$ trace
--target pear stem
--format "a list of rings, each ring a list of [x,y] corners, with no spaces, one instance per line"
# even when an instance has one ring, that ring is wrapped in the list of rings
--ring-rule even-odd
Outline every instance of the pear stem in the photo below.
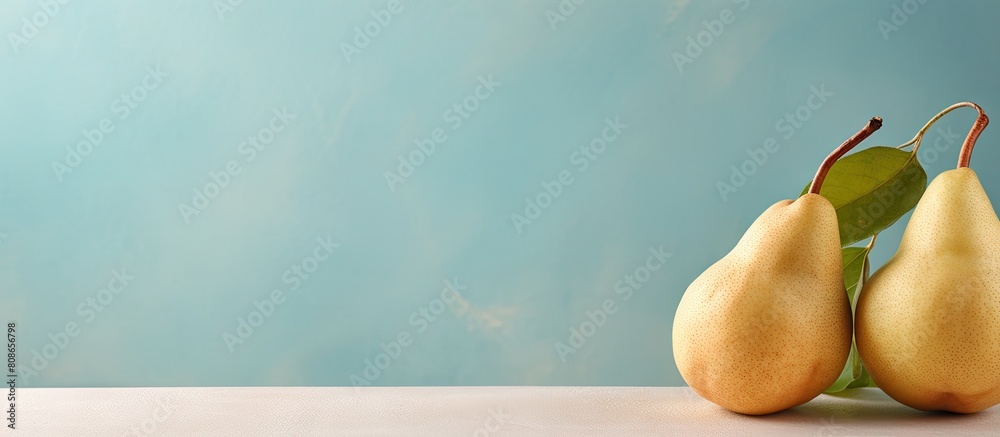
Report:
[[[879,234],[875,233],[876,234],[873,234],[871,239],[869,243],[866,246],[866,250],[871,251]]]
[[[957,168],[961,168],[969,166],[973,149],[978,138],[989,123],[989,119],[981,107],[971,102],[963,102],[975,108],[978,112],[978,116],[973,126],[970,130],[961,148]]]
[[[882,126],[882,119],[879,117],[872,117],[864,128],[848,139],[834,150],[823,162],[819,168],[811,184],[809,193],[818,194],[822,185],[828,173],[836,161],[853,148],[859,144]]]
[[[912,139],[898,146],[897,149],[902,149],[911,145],[915,146],[911,152],[914,156],[919,149],[923,137],[928,129],[943,116],[956,109],[964,107],[972,107],[978,111],[979,115],[976,121],[963,144],[960,154],[958,168],[968,167],[971,157],[971,153],[976,141],[988,123],[988,118],[982,108],[973,102],[961,102],[952,105],[941,111],[929,120],[917,133]]]

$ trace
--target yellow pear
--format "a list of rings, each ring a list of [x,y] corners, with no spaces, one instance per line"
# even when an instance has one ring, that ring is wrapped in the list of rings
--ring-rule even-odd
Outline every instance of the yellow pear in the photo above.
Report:
[[[744,414],[769,414],[805,403],[817,396],[838,378],[849,356],[853,335],[850,306],[842,273],[842,256],[836,211],[829,201],[818,194],[828,171],[840,157],[881,127],[882,119],[874,116],[865,127],[835,149],[820,166],[807,193],[797,199],[778,202],[762,213],[728,254],[705,271],[690,284],[679,303],[674,319],[672,340],[675,363],[688,385],[701,396],[727,409]]]
[[[811,193],[794,200],[784,200],[768,208],[750,227],[732,251],[701,274],[685,291],[676,313],[673,328],[673,348],[675,361],[684,380],[701,396],[727,409],[744,414],[768,414],[802,404],[817,396],[837,379],[848,357],[852,341],[851,310],[843,279],[841,248],[835,209],[825,197]]]
[[[1000,221],[975,173],[967,167],[942,172],[926,189],[906,227],[897,252],[864,286],[857,305],[856,322],[856,343],[861,359],[878,386],[894,399],[913,408],[968,413],[979,411],[1000,403]]]

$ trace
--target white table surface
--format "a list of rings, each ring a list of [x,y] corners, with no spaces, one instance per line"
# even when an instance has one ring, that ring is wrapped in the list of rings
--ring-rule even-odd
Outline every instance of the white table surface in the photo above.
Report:
[[[763,436],[938,435],[1000,435],[1000,406],[972,415],[925,413],[898,404],[877,389],[858,389],[841,396],[823,395],[800,407],[760,418],[728,412],[704,400],[686,388],[650,387],[414,387],[392,388],[283,387],[230,387],[226,388],[23,388],[17,390],[17,430],[0,436],[121,436],[125,435],[290,436],[367,435],[430,436],[488,436],[759,435]]]

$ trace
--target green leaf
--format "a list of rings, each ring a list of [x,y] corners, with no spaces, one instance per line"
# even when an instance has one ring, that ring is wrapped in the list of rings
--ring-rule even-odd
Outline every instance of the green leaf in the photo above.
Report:
[[[857,351],[856,342],[852,342],[852,354],[858,357],[858,364],[861,370],[860,375],[854,381],[849,384],[847,388],[870,387],[878,387],[860,360],[860,356]],[[865,283],[870,276],[870,263],[866,253],[863,267],[863,271],[856,286],[856,290],[862,289]],[[851,295],[852,319],[855,312],[858,298],[856,295]]]
[[[849,384],[846,388],[851,389],[849,388],[872,387],[878,387],[871,378],[866,369],[862,365],[861,370],[862,373],[860,377]]]
[[[864,273],[864,267],[867,260],[868,250],[866,247],[848,247],[842,249],[843,273],[844,271],[845,286],[848,296],[852,303],[852,312],[855,302],[855,295],[859,284],[863,282],[862,274]]]
[[[868,256],[870,249],[866,247],[849,247],[842,250],[843,267],[845,286],[851,304],[852,316],[857,302],[857,290],[861,289],[869,275],[869,263]],[[855,344],[852,338],[852,347],[847,361],[841,374],[831,387],[823,391],[827,393],[835,393],[848,388],[874,386],[869,375],[863,366]]]
[[[866,149],[842,158],[832,166],[820,190],[820,194],[830,201],[836,209],[842,247],[872,236],[889,227],[902,216],[915,207],[926,187],[927,175],[915,156],[909,152],[890,147],[879,146]],[[802,193],[808,193],[808,183]]]

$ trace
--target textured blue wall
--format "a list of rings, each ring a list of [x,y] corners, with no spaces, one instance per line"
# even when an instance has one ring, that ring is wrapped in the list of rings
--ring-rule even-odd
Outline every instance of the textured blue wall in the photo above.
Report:
[[[676,305],[688,283],[731,248],[756,216],[774,202],[795,196],[830,150],[878,114],[886,125],[865,144],[895,145],[908,140],[929,117],[951,103],[969,99],[1000,115],[998,3],[987,1],[583,1],[292,1],[71,2],[18,0],[0,4],[0,9],[0,217],[0,317],[17,322],[23,386],[242,385],[491,385],[495,384],[682,385],[671,355],[671,324]],[[943,119],[929,136],[944,152],[921,156],[931,177],[952,166],[975,112],[965,109]],[[1000,200],[1000,137],[995,126],[983,134],[973,162],[989,195]],[[884,233],[872,257],[876,268],[894,252],[902,226]]]

